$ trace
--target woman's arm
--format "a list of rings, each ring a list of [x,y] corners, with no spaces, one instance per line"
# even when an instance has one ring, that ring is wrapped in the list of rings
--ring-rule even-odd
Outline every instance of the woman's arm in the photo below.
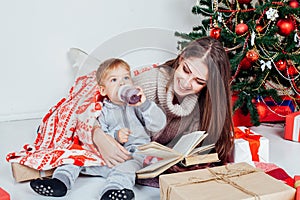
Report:
[[[93,141],[98,150],[107,166],[111,168],[112,167],[127,160],[131,159],[131,156],[129,152],[113,138],[109,135],[104,133],[98,124],[95,124],[92,133]]]

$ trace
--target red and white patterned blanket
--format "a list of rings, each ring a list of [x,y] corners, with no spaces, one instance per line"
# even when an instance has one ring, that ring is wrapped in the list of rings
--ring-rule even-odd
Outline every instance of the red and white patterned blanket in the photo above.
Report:
[[[35,169],[42,170],[46,170],[51,169],[63,164],[74,164],[80,166],[106,165],[93,144],[91,137],[91,131],[94,123],[101,109],[101,105],[98,101],[100,97],[95,78],[95,70],[91,73],[77,78],[69,93],[68,97],[62,99],[53,107],[49,111],[42,120],[34,144],[25,144],[21,151],[9,153],[6,158],[8,162],[17,162]]]

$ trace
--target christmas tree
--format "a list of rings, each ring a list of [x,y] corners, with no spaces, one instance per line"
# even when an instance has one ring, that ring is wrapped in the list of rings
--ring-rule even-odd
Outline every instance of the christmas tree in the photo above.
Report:
[[[201,24],[194,26],[190,33],[182,33],[176,32],[176,35],[182,38],[178,43],[179,49],[183,48],[189,41],[205,36],[209,36],[217,39],[221,41],[228,54],[231,64],[231,70],[232,74],[231,85],[232,93],[238,96],[233,107],[233,112],[239,108],[243,110],[244,114],[250,113],[251,121],[254,125],[259,125],[261,116],[266,108],[275,113],[265,102],[265,98],[269,98],[279,106],[283,101],[282,96],[288,96],[295,106],[295,110],[299,110],[300,102],[300,35],[299,31],[300,17],[300,10],[298,0],[283,1],[239,0],[215,0],[211,1],[203,0],[198,0],[196,4],[192,9],[192,13],[201,17]]]

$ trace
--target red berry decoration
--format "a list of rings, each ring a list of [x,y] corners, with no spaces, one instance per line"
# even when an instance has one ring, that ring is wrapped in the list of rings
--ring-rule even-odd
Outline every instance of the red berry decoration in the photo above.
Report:
[[[286,60],[280,60],[276,62],[275,63],[275,64],[277,68],[279,71],[283,71],[286,70],[287,66],[287,64]]]
[[[238,0],[238,3],[241,4],[248,4],[252,1],[250,0]]]
[[[249,50],[246,54],[246,58],[251,62],[256,62],[258,60],[259,56],[259,54],[254,50]]]
[[[280,19],[277,23],[277,25],[279,29],[278,33],[283,36],[287,36],[292,32],[295,30],[294,24],[292,20],[287,18],[283,19]]]
[[[295,9],[299,7],[299,2],[296,0],[290,0],[292,1],[288,1],[290,2],[288,3],[290,7]]]
[[[245,34],[248,30],[248,25],[247,25],[242,22],[240,24],[236,25],[235,32],[237,35],[241,35]]]
[[[258,24],[257,26],[256,24],[256,30],[258,33],[262,33],[263,31],[263,26]]]
[[[215,28],[211,29],[210,33],[210,37],[217,39],[219,39],[221,36],[221,28],[217,27],[213,27]]]

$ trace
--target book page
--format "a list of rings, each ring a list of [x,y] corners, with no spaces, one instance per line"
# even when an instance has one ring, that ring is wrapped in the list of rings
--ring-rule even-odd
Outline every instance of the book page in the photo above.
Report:
[[[178,141],[173,148],[176,151],[181,154],[185,157],[207,136],[207,133],[204,131],[196,131],[182,136]]]
[[[169,159],[161,160],[146,167],[141,169],[136,172],[137,178],[143,179],[148,178],[153,178],[159,175],[168,169],[172,166],[176,164],[184,158],[181,156],[172,158]]]
[[[191,151],[189,155],[190,156],[194,154],[198,154],[212,149],[215,147],[215,144],[209,144],[211,145],[207,145],[196,148]]]
[[[142,145],[138,147],[138,151],[136,153],[145,155],[149,156],[153,156],[163,158],[163,159],[167,158],[176,157],[180,155],[179,153],[172,149],[156,142],[150,142],[150,143],[143,145]]]
[[[181,154],[179,154],[175,151],[168,151],[160,149],[153,148],[150,148],[142,150],[136,152],[136,153],[141,154],[148,156],[153,156],[165,159],[168,158],[177,157]]]
[[[216,153],[213,153],[209,154],[195,154],[191,156],[186,157],[182,162],[182,163],[184,166],[188,166],[198,164],[202,164],[215,162],[219,162],[218,154]]]
[[[154,141],[151,142],[147,144],[141,145],[137,148],[141,151],[149,148],[151,148],[159,149],[171,152],[174,152],[174,150],[161,144]]]

